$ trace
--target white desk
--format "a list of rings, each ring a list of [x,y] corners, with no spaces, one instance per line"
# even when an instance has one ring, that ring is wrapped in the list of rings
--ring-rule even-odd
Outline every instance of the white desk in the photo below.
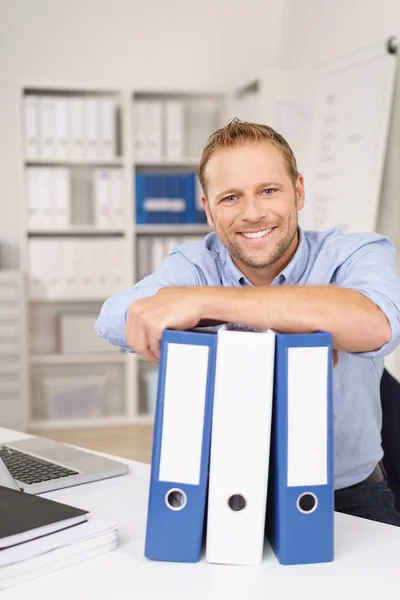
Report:
[[[143,555],[150,467],[144,464],[124,460],[130,466],[131,474],[115,478],[49,493],[46,497],[89,509],[94,516],[118,522],[119,546],[116,550],[2,592],[1,599],[10,600],[36,597],[45,600],[80,600],[93,598],[97,600],[148,600],[291,600],[303,597],[307,600],[365,600],[371,598],[396,597],[399,587],[400,559],[400,528],[394,527],[335,513],[335,561],[327,564],[296,566],[280,566],[270,548],[266,547],[263,564],[259,567],[237,567],[207,564],[204,560],[196,564],[184,564],[148,561]],[[0,441],[22,438],[21,434],[0,428]]]

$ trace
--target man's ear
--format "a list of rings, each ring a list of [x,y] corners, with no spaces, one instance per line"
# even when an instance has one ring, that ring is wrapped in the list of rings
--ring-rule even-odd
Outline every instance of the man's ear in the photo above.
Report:
[[[201,201],[205,211],[207,219],[207,221],[210,227],[214,227],[214,222],[212,217],[211,212],[209,208],[209,204],[205,196],[202,193],[201,197]]]
[[[296,199],[297,210],[300,210],[304,207],[305,199],[304,177],[300,173],[297,178],[295,189]]]

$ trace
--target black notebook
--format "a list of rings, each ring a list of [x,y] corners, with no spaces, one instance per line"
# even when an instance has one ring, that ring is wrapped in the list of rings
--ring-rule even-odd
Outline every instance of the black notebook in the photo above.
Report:
[[[42,497],[29,494],[23,492],[0,486],[0,550],[30,540],[53,533],[60,530],[77,525],[87,520],[88,511]]]

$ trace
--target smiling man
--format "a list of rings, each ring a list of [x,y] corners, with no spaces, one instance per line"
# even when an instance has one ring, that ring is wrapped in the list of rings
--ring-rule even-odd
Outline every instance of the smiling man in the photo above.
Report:
[[[118,292],[105,302],[95,326],[98,333],[112,343],[136,352],[151,362],[159,362],[161,334],[165,328],[186,329],[199,324],[233,322],[252,327],[273,329],[283,332],[309,332],[324,330],[331,331],[337,364],[334,370],[335,510],[400,526],[400,514],[395,511],[391,492],[380,467],[382,457],[380,393],[379,388],[384,356],[394,350],[400,342],[400,281],[397,275],[394,247],[389,239],[377,234],[344,234],[336,228],[325,231],[304,231],[298,225],[298,211],[304,207],[305,196],[303,176],[298,173],[295,157],[285,139],[268,126],[242,122],[235,119],[210,137],[201,157],[199,177],[204,193],[202,200],[209,223],[214,229],[203,241],[177,246],[157,271],[130,288]]]

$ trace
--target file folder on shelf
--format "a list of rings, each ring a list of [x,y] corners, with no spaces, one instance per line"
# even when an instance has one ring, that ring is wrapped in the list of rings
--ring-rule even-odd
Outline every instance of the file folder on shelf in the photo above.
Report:
[[[181,174],[182,173],[159,174],[137,173],[135,177],[136,199],[136,220],[137,224],[196,223],[195,202],[195,173]]]
[[[330,333],[317,332],[309,334],[276,334],[276,360],[270,477],[267,510],[267,536],[274,552],[280,563],[285,565],[329,562],[333,560],[334,548],[333,432],[332,385],[332,346]]]
[[[182,332],[165,329],[162,337],[153,444],[149,500],[144,554],[148,559],[182,562],[198,562],[201,556],[207,499],[214,377],[217,334],[211,331],[191,330]]]
[[[206,546],[206,561],[216,563],[243,565],[256,565],[262,563],[265,535],[265,526],[271,429],[275,343],[275,334],[271,331],[256,331],[229,325],[219,328],[218,335],[211,445]]]

